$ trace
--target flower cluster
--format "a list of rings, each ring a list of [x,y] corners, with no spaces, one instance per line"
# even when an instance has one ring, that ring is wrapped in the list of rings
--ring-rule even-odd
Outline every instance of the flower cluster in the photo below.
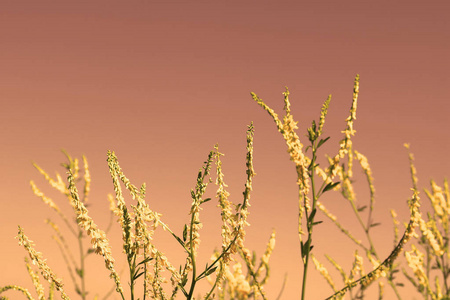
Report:
[[[58,278],[47,264],[45,259],[43,257],[42,253],[38,252],[34,249],[34,244],[24,233],[23,229],[19,225],[19,230],[18,234],[19,244],[24,246],[30,257],[33,264],[37,265],[41,271],[42,276],[48,281],[54,283],[58,291],[60,291],[62,299],[69,300],[69,298],[63,289],[63,285],[62,280]]]
[[[91,243],[96,253],[102,255],[105,261],[106,268],[110,271],[110,275],[114,280],[116,284],[116,288],[118,292],[123,293],[123,289],[121,284],[119,275],[114,267],[114,259],[111,253],[111,248],[109,245],[109,241],[106,236],[105,232],[99,229],[92,219],[88,216],[88,211],[84,205],[81,201],[79,197],[77,189],[74,182],[74,178],[73,174],[69,170],[68,175],[69,189],[71,196],[71,203],[75,210],[77,217],[77,221],[79,226],[84,229],[91,238]]]

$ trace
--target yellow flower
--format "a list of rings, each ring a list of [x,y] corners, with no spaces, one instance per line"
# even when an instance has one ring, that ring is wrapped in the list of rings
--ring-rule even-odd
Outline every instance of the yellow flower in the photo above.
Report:
[[[106,268],[110,271],[110,277],[113,278],[116,284],[116,290],[121,293],[123,293],[123,289],[121,285],[119,275],[114,268],[114,259],[111,253],[111,249],[109,245],[109,242],[104,231],[100,230],[94,222],[88,215],[88,211],[82,202],[80,201],[77,189],[75,186],[73,174],[69,170],[68,175],[69,189],[71,196],[71,201],[76,213],[77,217],[77,221],[79,226],[84,229],[91,238],[91,242],[96,253],[101,255],[104,257],[105,263]]]
[[[19,232],[18,234],[19,244],[24,246],[28,253],[33,263],[37,265],[41,271],[42,276],[47,280],[54,283],[58,291],[60,291],[62,299],[66,299],[69,300],[69,297],[65,293],[63,289],[63,285],[62,280],[56,277],[56,276],[47,264],[45,259],[43,259],[42,253],[38,252],[33,248],[34,244],[24,233],[23,229],[19,225]]]

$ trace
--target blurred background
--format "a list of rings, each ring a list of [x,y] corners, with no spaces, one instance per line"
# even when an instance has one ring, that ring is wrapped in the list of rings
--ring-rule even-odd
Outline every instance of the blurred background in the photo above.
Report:
[[[245,182],[246,129],[254,121],[254,167],[257,174],[254,180],[246,244],[261,256],[273,228],[277,233],[277,244],[271,260],[271,277],[266,288],[269,299],[276,299],[286,273],[288,277],[282,299],[299,299],[302,271],[298,238],[296,233],[298,205],[295,169],[288,156],[284,142],[270,116],[251,99],[250,92],[254,92],[282,116],[284,88],[289,86],[292,112],[300,127],[298,133],[306,145],[305,134],[313,119],[318,120],[322,104],[330,93],[332,97],[324,134],[331,137],[320,155],[322,163],[325,153],[336,154],[351,104],[353,84],[356,73],[361,76],[354,148],[368,157],[375,178],[376,204],[373,219],[382,224],[371,231],[380,256],[386,257],[393,248],[393,231],[390,209],[397,210],[401,222],[408,221],[409,213],[406,201],[411,195],[408,155],[402,144],[409,142],[416,159],[420,188],[428,187],[431,177],[441,184],[449,169],[449,55],[450,43],[447,1],[234,1],[3,1],[0,10],[0,135],[2,142],[0,154],[1,268],[0,285],[17,284],[33,289],[23,261],[26,254],[15,238],[19,223],[59,277],[63,277],[70,295],[76,299],[64,262],[45,219],[50,218],[64,227],[57,215],[32,193],[29,183],[31,179],[70,216],[74,213],[63,196],[52,190],[32,165],[34,161],[52,176],[58,171],[65,179],[62,148],[79,159],[83,153],[89,161],[92,180],[89,213],[101,228],[106,229],[109,219],[107,195],[113,188],[106,161],[107,150],[114,150],[126,175],[136,185],[146,182],[149,207],[163,214],[163,220],[179,234],[189,219],[190,189],[194,188],[197,172],[216,142],[224,154],[223,169],[232,201],[240,203]],[[332,271],[324,256],[328,252],[349,272],[356,247],[320,213],[316,218],[325,222],[315,229],[314,254]],[[213,250],[220,247],[220,213],[215,201],[209,201],[200,216],[205,228],[201,231],[200,263],[207,263]],[[329,192],[322,201],[354,235],[366,242],[348,203],[339,193]],[[88,257],[87,290],[103,295],[113,286],[100,256]],[[167,232],[159,232],[154,243],[176,265],[183,263],[183,252]],[[307,294],[307,299],[323,299],[333,292],[311,264]],[[124,266],[119,225],[115,223],[109,235],[119,271]],[[355,189],[360,205],[368,204],[369,194],[361,169],[355,167]],[[406,286],[399,291],[407,299],[419,299],[406,279],[400,279]],[[338,286],[344,286],[338,273],[331,272]],[[211,184],[206,195],[214,198],[216,187]],[[377,299],[376,286],[368,294],[367,299]],[[386,287],[387,299],[393,299],[392,291]],[[424,210],[430,208],[422,192]],[[122,274],[125,286],[128,274]],[[366,261],[366,271],[373,268]]]

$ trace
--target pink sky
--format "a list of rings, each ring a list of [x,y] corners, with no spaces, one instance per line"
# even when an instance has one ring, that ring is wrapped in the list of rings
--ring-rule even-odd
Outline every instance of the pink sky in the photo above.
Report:
[[[388,255],[392,247],[393,231],[389,210],[396,209],[402,222],[408,219],[406,200],[411,194],[407,153],[402,144],[408,141],[415,156],[421,188],[426,187],[431,177],[441,184],[449,169],[449,72],[450,28],[448,19],[449,1],[326,1],[300,1],[91,1],[5,1],[0,8],[0,136],[3,142],[0,158],[0,198],[2,250],[0,285],[17,284],[33,288],[22,261],[26,253],[14,238],[19,223],[58,274],[71,286],[70,278],[44,219],[49,217],[58,222],[57,216],[31,192],[28,181],[32,179],[71,214],[68,204],[49,189],[30,162],[35,161],[50,174],[63,173],[61,147],[78,158],[84,153],[89,160],[93,180],[90,213],[101,227],[106,227],[108,219],[106,194],[114,192],[106,161],[107,150],[115,151],[126,174],[136,186],[146,181],[150,206],[162,213],[165,221],[181,233],[190,205],[190,189],[194,187],[197,171],[216,142],[220,145],[226,182],[234,202],[241,201],[245,178],[245,131],[252,120],[255,126],[254,155],[255,172],[247,240],[247,246],[261,255],[273,227],[277,230],[278,238],[272,261],[272,276],[266,288],[270,300],[277,297],[285,272],[289,277],[283,299],[299,299],[301,274],[300,253],[296,234],[297,194],[295,170],[286,153],[285,145],[272,120],[250,97],[253,91],[282,116],[284,86],[290,87],[293,116],[299,123],[299,135],[302,139],[312,119],[318,119],[322,103],[329,94],[333,95],[324,134],[332,137],[324,149],[335,155],[351,102],[353,82],[356,73],[361,76],[354,148],[366,155],[371,163],[377,191],[374,218],[383,224],[372,231],[381,256]],[[334,255],[349,271],[355,247],[328,222],[316,230],[314,254],[324,262],[323,253]],[[211,202],[200,217],[205,223],[200,258],[207,262],[213,249],[220,246],[218,208]],[[323,203],[348,227],[356,227],[356,221],[348,204],[337,192],[327,196]],[[308,299],[322,299],[332,294],[324,281],[312,267],[309,276]],[[176,250],[171,237],[162,233],[155,243],[175,261],[179,260],[180,249]],[[105,271],[103,278],[91,274],[88,288],[104,293],[110,285]],[[113,253],[121,261],[120,231],[117,225],[112,234]],[[360,203],[367,203],[368,193],[364,180],[355,182]],[[411,286],[404,280],[406,286],[400,292],[410,298]],[[101,257],[90,257],[92,263],[102,269]],[[211,183],[208,194],[214,196],[216,187]],[[377,299],[373,289],[368,299]],[[393,293],[386,287],[389,300]],[[335,281],[342,285],[337,274]]]

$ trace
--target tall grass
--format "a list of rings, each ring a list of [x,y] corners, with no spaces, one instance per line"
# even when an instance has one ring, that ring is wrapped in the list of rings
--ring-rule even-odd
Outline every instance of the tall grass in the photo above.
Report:
[[[54,232],[54,237],[66,263],[74,291],[67,291],[62,281],[47,264],[45,259],[19,225],[18,239],[39,271],[35,270],[26,258],[25,263],[38,299],[54,299],[57,290],[63,300],[77,297],[84,300],[94,293],[86,289],[86,273],[91,272],[85,258],[94,253],[101,256],[112,280],[112,290],[101,298],[106,299],[114,292],[122,299],[194,299],[198,292],[198,282],[205,280],[209,282],[209,289],[203,293],[202,299],[267,299],[265,286],[270,278],[270,257],[275,248],[276,234],[272,231],[264,252],[259,257],[245,245],[245,241],[254,173],[253,162],[253,144],[254,126],[250,124],[247,131],[246,177],[242,200],[237,203],[230,202],[224,177],[219,146],[215,145],[198,172],[195,185],[191,191],[191,206],[188,212],[189,218],[182,231],[177,231],[164,221],[163,216],[151,208],[146,200],[146,185],[135,186],[126,176],[115,153],[108,150],[107,160],[115,196],[109,195],[111,222],[107,228],[101,229],[90,216],[88,210],[91,178],[87,159],[83,156],[81,161],[64,152],[68,160],[63,165],[66,170],[67,182],[58,173],[54,179],[35,163],[34,166],[50,185],[64,196],[73,208],[74,218],[65,215],[55,202],[44,194],[34,182],[30,182],[33,193],[56,212],[66,227],[64,231],[52,220],[46,221]],[[298,196],[298,239],[302,265],[301,294],[296,298],[307,299],[308,279],[312,263],[330,287],[330,296],[326,299],[362,299],[367,296],[367,288],[374,283],[378,284],[378,299],[384,298],[385,281],[399,300],[401,298],[403,283],[399,281],[400,271],[425,299],[449,299],[450,287],[447,281],[450,274],[448,245],[450,204],[448,181],[444,181],[444,188],[431,181],[431,190],[424,190],[432,205],[433,211],[424,218],[419,210],[420,202],[413,156],[409,153],[412,184],[412,194],[409,201],[410,217],[401,235],[395,211],[392,211],[395,239],[393,248],[387,257],[381,257],[371,235],[373,228],[379,225],[373,219],[375,189],[371,170],[367,157],[353,149],[352,140],[359,93],[359,75],[354,82],[352,102],[337,154],[326,156],[328,165],[322,168],[317,162],[322,147],[330,138],[323,137],[326,117],[331,101],[331,95],[324,101],[318,121],[313,121],[307,130],[305,142],[297,133],[297,123],[291,113],[288,88],[284,93],[284,114],[282,118],[254,93],[251,94],[254,101],[270,114],[283,138],[297,174]],[[319,214],[327,218],[355,245],[354,260],[348,272],[330,255],[325,256],[329,266],[337,270],[341,277],[341,283],[331,276],[322,260],[314,255],[315,227],[326,225],[316,220]],[[214,200],[205,197],[205,192],[212,180],[211,167],[215,165],[216,204],[220,210],[217,220],[221,223],[221,243],[206,266],[199,264],[198,250],[201,245],[201,211],[206,203]],[[363,242],[342,225],[320,200],[323,195],[332,192],[344,198],[364,233]],[[176,266],[153,242],[155,231],[161,229],[174,239],[186,255],[183,264]],[[121,229],[127,271],[125,275],[118,272],[107,236],[114,218]],[[366,176],[370,197],[367,205],[357,206],[352,179],[355,163],[359,165]],[[7,299],[7,291],[17,291],[29,299],[36,299],[26,288],[15,285],[0,286],[1,299]],[[397,258],[412,238],[411,250],[404,253],[408,266],[398,263]],[[364,271],[364,259],[374,267],[371,271]],[[40,282],[41,276],[50,283],[47,288]],[[85,249],[83,245],[87,238],[92,248]],[[132,202],[125,201],[125,190]],[[74,246],[69,241],[70,235],[76,242]],[[420,236],[414,230],[419,227]],[[100,299],[96,293],[93,299]]]

